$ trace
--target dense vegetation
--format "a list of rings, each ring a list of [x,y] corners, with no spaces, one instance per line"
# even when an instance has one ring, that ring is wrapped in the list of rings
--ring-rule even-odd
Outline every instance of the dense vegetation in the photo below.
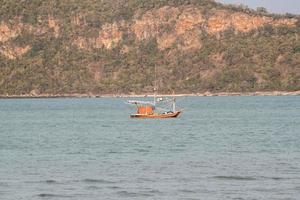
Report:
[[[104,24],[124,21],[128,24],[132,23],[137,16],[141,16],[149,10],[157,9],[166,6],[178,7],[192,5],[201,9],[207,19],[212,14],[211,9],[224,9],[230,12],[242,12],[257,16],[266,16],[274,18],[300,18],[289,14],[284,16],[268,14],[265,10],[261,8],[255,11],[246,7],[226,6],[210,0],[94,0],[33,0],[29,1],[11,0],[1,0],[0,7],[0,24],[5,23],[14,28],[20,24],[24,25],[17,37],[13,37],[6,41],[0,41],[0,51],[2,46],[31,46],[30,50],[23,55],[10,60],[5,54],[0,54],[0,94],[28,94],[33,91],[44,94],[83,93],[103,94],[108,93],[144,93],[151,92],[154,81],[154,67],[157,66],[157,77],[160,93],[184,93],[209,91],[213,92],[222,91],[232,92],[249,91],[265,91],[282,90],[291,91],[300,90],[300,19],[295,27],[273,26],[267,25],[248,32],[238,33],[230,29],[215,35],[208,34],[203,26],[200,37],[202,42],[201,48],[182,51],[177,44],[163,50],[158,48],[158,43],[155,37],[145,40],[137,40],[134,34],[127,30],[122,36],[122,40],[111,48],[80,48],[72,42],[78,37],[90,38],[98,36],[99,30]],[[58,21],[60,34],[56,35],[54,28],[50,28],[46,31],[42,31],[50,16]],[[75,28],[72,24],[72,18],[77,15],[84,15],[84,24],[79,23]],[[124,53],[124,45],[130,49]],[[35,30],[30,32],[29,24]],[[165,30],[170,27],[160,27]]]

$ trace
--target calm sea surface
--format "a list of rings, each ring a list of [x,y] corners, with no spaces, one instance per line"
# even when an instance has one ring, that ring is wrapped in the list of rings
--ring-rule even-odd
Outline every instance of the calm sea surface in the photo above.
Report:
[[[225,200],[229,199],[244,200],[264,199],[277,200],[300,200],[300,96],[295,97],[190,97],[178,102],[179,106],[185,109],[184,114],[179,119],[151,120],[130,119],[129,114],[135,110],[124,103],[125,99],[115,98],[101,99],[39,99],[17,100],[0,100],[0,200],[70,199],[87,200],[110,199],[182,199]]]

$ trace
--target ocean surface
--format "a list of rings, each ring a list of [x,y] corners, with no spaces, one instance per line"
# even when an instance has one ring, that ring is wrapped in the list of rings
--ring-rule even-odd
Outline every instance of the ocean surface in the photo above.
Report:
[[[300,96],[288,97],[189,97],[179,100],[178,106],[184,109],[183,115],[177,119],[152,120],[130,119],[129,116],[135,109],[123,103],[126,99],[118,98],[76,99],[22,99],[0,100],[0,200],[73,199],[77,200],[122,199],[161,199],[172,200],[181,199],[226,200],[230,199],[239,200],[300,200]]]

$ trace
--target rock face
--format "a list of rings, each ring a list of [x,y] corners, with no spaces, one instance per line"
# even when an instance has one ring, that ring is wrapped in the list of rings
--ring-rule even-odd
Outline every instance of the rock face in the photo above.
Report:
[[[240,32],[248,32],[252,30],[257,29],[265,25],[280,26],[295,27],[297,22],[297,20],[293,19],[280,19],[276,20],[270,17],[253,16],[243,13],[239,12],[235,13],[232,14],[225,11],[216,11],[215,14],[208,19],[207,32],[211,34],[216,34],[224,31],[232,27],[235,31]]]
[[[78,37],[73,43],[74,44],[80,48],[84,49],[95,48],[102,48],[111,49],[114,47],[122,40],[123,32],[118,29],[122,26],[115,23],[111,24],[107,23],[108,24],[103,25],[101,29],[99,31],[97,35],[99,35],[97,37],[87,38],[82,37]]]
[[[0,53],[9,59],[16,59],[16,58],[21,56],[28,52],[31,48],[30,45],[20,46],[16,45],[9,41],[14,39],[20,35],[23,28],[23,24],[19,23],[17,19],[16,18],[17,23],[14,25],[10,25],[6,23],[2,22],[0,25],[0,43],[2,43],[2,45],[0,47]]]
[[[225,10],[212,10],[213,15],[206,19],[201,10],[197,8],[189,6],[176,7],[166,6],[158,9],[153,9],[140,16],[135,15],[133,23],[125,23],[127,22],[107,24],[103,25],[97,38],[86,38],[78,37],[73,43],[80,48],[102,48],[111,49],[121,41],[124,34],[124,26],[127,34],[133,34],[138,41],[144,41],[156,38],[159,50],[164,50],[174,45],[183,50],[197,49],[201,48],[201,32],[204,31],[213,35],[223,32],[231,28],[238,32],[248,32],[252,30],[257,29],[265,25],[295,27],[297,20],[295,19],[281,19],[275,20],[270,17],[263,17],[253,16],[239,12],[235,13],[230,13]],[[79,17],[74,17],[73,20],[75,24],[80,24]]]
[[[200,10],[189,6],[186,6],[179,9],[174,7],[165,6],[157,10],[153,10],[149,11],[140,18],[136,20],[132,27],[133,30],[138,40],[146,40],[152,38],[157,37],[157,41],[159,49],[163,50],[168,48],[177,43],[180,49],[185,50],[196,48],[200,48],[201,44],[200,39],[198,33],[200,29],[196,26],[204,23],[204,18],[201,13]]]
[[[196,26],[201,24],[205,21],[203,16],[200,10],[196,8],[191,7],[187,7],[183,9],[181,14],[180,14],[176,23],[175,29],[178,35],[183,34],[190,30],[197,28]]]
[[[9,59],[15,59],[27,53],[27,52],[32,48],[28,45],[23,47],[15,46],[2,46],[0,49],[0,53],[7,57]]]
[[[20,31],[18,27],[9,27],[7,23],[2,22],[0,25],[0,42],[5,42],[9,40],[18,36],[20,32]]]
[[[56,38],[59,36],[60,29],[58,20],[54,19],[54,17],[52,16],[48,16],[48,24],[49,28],[54,30],[54,34]]]
[[[230,28],[231,22],[232,21],[228,20],[227,12],[225,11],[219,11],[208,19],[207,26],[207,32],[211,34],[215,34],[226,30],[226,29]]]
[[[96,43],[102,45],[107,49],[111,49],[117,44],[121,41],[122,37],[122,33],[119,29],[118,25],[115,23],[113,24],[106,24],[101,28],[103,29],[99,32],[99,36],[97,39]]]
[[[53,28],[55,33],[55,36],[58,37],[58,33],[59,29],[58,25],[56,21],[52,19],[49,19],[49,23],[47,28],[42,26],[37,26],[35,27],[29,24],[25,24],[20,22],[21,20],[19,17],[14,20],[14,24],[11,23],[1,22],[0,27],[0,43],[2,43],[2,46],[0,46],[0,53],[9,59],[13,60],[19,57],[21,57],[28,52],[32,48],[30,44],[15,44],[14,40],[18,37],[22,37],[24,32],[31,34],[38,37],[46,33],[51,29]]]
[[[184,51],[195,49],[202,48],[201,35],[203,31],[213,35],[223,32],[231,28],[238,32],[248,32],[252,30],[257,29],[265,25],[294,27],[297,23],[297,19],[274,19],[270,17],[252,16],[241,12],[231,13],[226,10],[211,10],[212,16],[205,17],[202,10],[196,7],[188,6],[177,7],[165,6],[160,8],[150,10],[142,15],[135,15],[132,23],[123,21],[120,22],[106,23],[99,29],[96,37],[83,37],[81,36],[75,37],[71,43],[82,49],[103,48],[110,50],[116,46],[122,41],[124,34],[134,35],[138,41],[143,41],[155,38],[160,50],[164,50],[174,45],[178,48]],[[60,22],[54,16],[50,15],[47,18],[47,27],[32,27],[34,26],[19,23],[12,27],[4,22],[0,23],[0,42],[4,43],[20,35],[23,30],[26,30],[37,36],[52,30],[57,39],[60,35]],[[26,53],[30,48],[29,46],[23,47],[11,47],[14,45],[7,45],[8,47],[1,48],[0,52],[10,59],[14,59]],[[85,27],[86,22],[83,22],[84,16],[82,13],[71,17],[71,24],[75,26],[81,26]]]
[[[158,47],[161,51],[162,50],[166,49],[170,47],[177,41],[177,37],[176,34],[170,33],[164,33],[159,37],[157,39]]]
[[[135,19],[134,23],[131,28],[138,40],[146,40],[157,36],[161,34],[162,32],[167,31],[168,28],[171,29],[170,25],[174,25],[174,21],[178,18],[177,17],[180,13],[179,9],[178,8],[170,7],[167,7],[169,6],[158,9],[150,10],[140,17],[136,16]],[[161,30],[165,28],[167,30]]]

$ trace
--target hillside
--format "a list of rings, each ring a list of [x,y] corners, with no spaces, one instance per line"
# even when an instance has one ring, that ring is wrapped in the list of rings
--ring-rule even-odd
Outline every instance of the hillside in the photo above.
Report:
[[[226,6],[210,0],[95,0],[36,0],[32,1],[2,0],[0,8],[0,95],[39,94],[65,94],[77,93],[100,94],[136,94],[152,92],[154,76],[154,66],[157,66],[157,77],[160,93],[221,92],[242,92],[283,90],[288,91],[300,90],[300,16],[268,14],[263,10],[255,11],[244,7]]]

